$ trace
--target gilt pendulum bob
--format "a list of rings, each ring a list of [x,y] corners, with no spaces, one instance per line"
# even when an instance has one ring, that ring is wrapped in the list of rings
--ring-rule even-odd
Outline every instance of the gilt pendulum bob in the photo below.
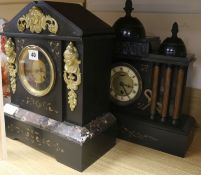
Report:
[[[82,171],[108,150],[115,144],[115,138],[113,134],[113,128],[115,124],[115,118],[109,111],[110,61],[114,36],[112,28],[88,11],[79,5],[63,3],[37,1],[29,4],[15,17],[5,26],[3,35],[7,36],[7,41],[5,45],[5,53],[7,54],[11,92],[11,104],[6,104],[5,109],[7,135],[12,138],[18,139],[27,144],[38,149],[44,150],[54,156],[59,161],[77,170]],[[13,113],[10,113],[11,109],[15,109]],[[101,148],[98,146],[102,144]]]
[[[156,49],[161,55],[151,52],[150,48],[152,43],[150,43],[148,48],[149,52],[148,55],[143,52],[141,42],[145,37],[145,31],[141,22],[135,18],[131,18],[132,5],[132,1],[127,0],[125,9],[126,11],[126,16],[116,21],[114,27],[116,34],[116,50],[113,56],[113,65],[111,71],[111,82],[110,86],[111,106],[111,110],[117,118],[119,129],[119,137],[126,140],[144,145],[176,155],[180,156],[184,156],[191,142],[195,121],[192,117],[182,114],[184,92],[185,90],[187,71],[191,59],[186,57],[186,50],[182,40],[177,37],[178,27],[176,23],[173,25],[172,34],[173,32],[172,38],[167,39]],[[135,47],[131,47],[125,51],[125,42],[134,43]],[[122,49],[119,50],[119,43],[121,43]],[[140,52],[135,52],[136,49]]]

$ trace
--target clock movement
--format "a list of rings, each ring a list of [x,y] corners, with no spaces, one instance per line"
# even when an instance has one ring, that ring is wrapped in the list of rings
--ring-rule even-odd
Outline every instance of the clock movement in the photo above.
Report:
[[[6,36],[5,52],[8,59],[8,65],[11,90],[11,103],[5,105],[5,111],[7,136],[21,141],[33,147],[47,152],[54,156],[59,161],[77,170],[82,171],[108,150],[115,144],[115,138],[113,131],[116,119],[109,111],[110,61],[114,36],[112,28],[88,11],[79,5],[73,4],[43,1],[36,1],[30,3],[5,26],[2,35]]]
[[[116,33],[115,46],[115,51],[113,57],[113,65],[111,71],[110,96],[111,96],[111,109],[117,118],[119,130],[118,135],[121,138],[132,142],[137,143],[180,156],[184,156],[192,140],[195,123],[195,121],[193,117],[183,114],[182,110],[185,92],[185,86],[188,67],[192,59],[186,55],[186,49],[182,40],[177,36],[178,30],[178,24],[174,23],[172,30],[172,37],[168,38],[160,45],[160,40],[156,37],[146,37],[146,33],[142,24],[138,19],[131,16],[131,13],[133,9],[131,0],[127,0],[124,10],[126,11],[126,15],[116,21],[113,27]]]

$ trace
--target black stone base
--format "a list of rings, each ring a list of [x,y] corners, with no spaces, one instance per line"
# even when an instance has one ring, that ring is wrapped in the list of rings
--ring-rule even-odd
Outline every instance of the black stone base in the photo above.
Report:
[[[172,154],[177,156],[184,157],[187,150],[192,142],[194,131],[195,125],[196,123],[194,118],[189,116],[181,116],[182,120],[180,121],[178,126],[172,126],[170,123],[172,122],[162,123],[159,120],[153,121],[148,118],[146,119],[143,117],[135,117],[122,115],[118,113],[114,115],[118,118],[119,132],[119,137],[128,141],[146,146],[152,148],[165,152]]]
[[[66,124],[56,122],[53,122],[54,124],[48,128],[43,127],[29,121],[22,119],[24,118],[19,119],[19,113],[17,118],[9,115],[5,114],[6,129],[7,137],[12,139],[16,139],[34,148],[47,153],[56,158],[56,160],[70,167],[79,171],[83,171],[85,169],[89,166],[115,145],[115,136],[114,132],[115,124],[115,118],[111,115],[107,113],[107,117],[103,117],[97,120],[99,121],[94,121],[85,127],[81,127],[70,124],[70,125],[66,127]],[[73,136],[67,136],[70,131],[71,132],[76,135]],[[65,130],[58,132],[58,128]],[[63,132],[65,134],[60,134]]]

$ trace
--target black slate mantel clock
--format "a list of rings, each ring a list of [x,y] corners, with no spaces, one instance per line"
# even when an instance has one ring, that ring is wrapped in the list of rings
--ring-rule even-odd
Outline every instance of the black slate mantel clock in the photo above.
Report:
[[[87,167],[105,152],[115,144],[115,137],[111,134],[112,129],[115,124],[115,118],[109,112],[110,61],[113,39],[114,37],[112,28],[106,24],[80,5],[54,2],[36,1],[29,4],[5,26],[3,35],[7,36],[7,41],[5,47],[5,52],[8,58],[8,63],[11,91],[12,93],[10,106],[16,106],[20,109],[10,116],[5,111],[7,126],[7,132],[9,137],[18,139],[29,145],[43,150],[55,156],[61,162],[81,171]],[[102,143],[101,149],[99,143]]]
[[[107,95],[102,95],[108,93],[107,86],[110,86],[106,83],[101,83],[99,80],[105,77],[105,82],[110,81],[107,77],[110,57],[106,53],[111,51],[112,31],[108,26],[78,5],[70,4],[64,8],[61,3],[47,2],[35,2],[28,5],[25,9],[6,25],[4,30],[8,40],[6,47],[7,55],[10,56],[10,72],[12,72],[11,80],[12,94],[12,103],[17,104],[21,107],[41,114],[60,121],[65,120],[80,125],[84,125],[91,121],[94,117],[104,113],[108,111]],[[77,12],[85,15],[88,20],[82,21],[75,17]],[[93,35],[104,36],[103,38],[100,37],[95,39]],[[96,49],[96,53],[91,53],[91,49]],[[68,21],[69,17],[74,23]],[[102,72],[103,66],[106,71]],[[97,107],[101,105],[101,109]],[[60,15],[65,13],[65,16]]]
[[[142,24],[137,18],[131,17],[131,13],[133,9],[131,0],[127,0],[124,10],[126,11],[126,15],[115,22],[114,27],[116,33],[115,50],[113,57],[113,65],[111,71],[111,83],[110,87],[111,103],[111,110],[117,118],[119,129],[119,137],[126,140],[144,145],[179,156],[184,156],[192,140],[195,125],[195,121],[193,117],[183,114],[183,104],[185,92],[185,87],[188,67],[191,61],[191,58],[186,56],[186,49],[182,40],[177,35],[178,31],[178,27],[177,23],[174,24],[172,30],[172,37],[166,39],[161,46],[159,55],[159,51],[160,41],[158,45],[158,48],[153,50],[157,45],[157,44],[153,45],[153,39],[151,40],[145,36],[145,30]]]

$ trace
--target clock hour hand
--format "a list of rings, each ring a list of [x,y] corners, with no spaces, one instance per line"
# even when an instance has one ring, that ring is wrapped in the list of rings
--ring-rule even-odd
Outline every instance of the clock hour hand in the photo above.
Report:
[[[129,88],[131,88],[133,87],[127,84],[125,84],[123,85]]]
[[[124,82],[121,81],[120,84],[120,86],[129,87],[127,88],[131,88],[133,87],[129,85],[124,83]]]

